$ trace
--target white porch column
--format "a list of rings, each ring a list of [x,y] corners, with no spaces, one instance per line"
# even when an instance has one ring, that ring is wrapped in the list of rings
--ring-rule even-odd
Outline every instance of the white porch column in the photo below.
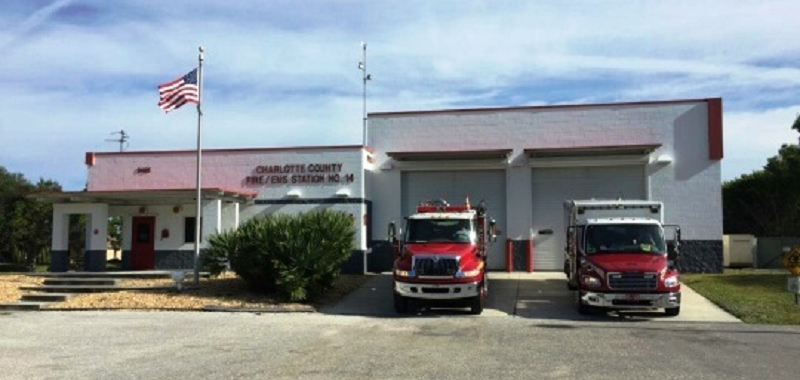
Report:
[[[212,235],[222,231],[222,201],[218,199],[204,202],[202,209],[202,224],[201,247],[207,247],[207,240]]]
[[[84,266],[81,270],[94,271],[105,271],[105,266],[108,214],[108,204],[103,204],[76,203],[74,204],[54,204],[53,211],[53,225],[51,255],[51,270],[56,272],[69,270],[69,215],[74,214],[88,214],[86,225],[86,248]]]
[[[69,221],[69,213],[64,210],[63,204],[53,204],[53,223],[51,249],[51,266],[50,270],[54,272],[64,272],[68,270],[69,266],[69,248],[68,243]]]

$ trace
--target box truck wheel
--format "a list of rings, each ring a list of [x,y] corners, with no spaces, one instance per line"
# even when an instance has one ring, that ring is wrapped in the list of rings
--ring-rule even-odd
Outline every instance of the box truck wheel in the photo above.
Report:
[[[408,311],[408,299],[396,293],[394,295],[394,307],[396,312],[401,314],[409,312]]]
[[[678,316],[680,312],[680,305],[679,307],[671,308],[665,308],[665,314],[668,316]]]
[[[585,315],[590,314],[591,310],[591,307],[585,304],[581,301],[580,291],[575,291],[574,294],[574,301],[576,308],[577,312],[581,315]]]

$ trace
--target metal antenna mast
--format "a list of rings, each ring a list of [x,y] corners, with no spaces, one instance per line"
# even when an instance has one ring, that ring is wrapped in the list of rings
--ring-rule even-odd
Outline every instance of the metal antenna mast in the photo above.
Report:
[[[362,41],[361,43],[363,54],[363,58],[361,62],[359,62],[358,67],[362,72],[363,84],[362,97],[363,101],[362,120],[362,145],[367,146],[367,121],[366,104],[367,86],[367,82],[372,79],[370,74],[367,73],[366,59],[367,43]]]
[[[125,130],[120,130],[120,131],[110,133],[113,135],[119,135],[119,139],[106,139],[106,141],[111,142],[115,142],[119,143],[119,151],[122,152],[127,148],[129,144],[127,142],[130,137],[131,136],[124,131]]]

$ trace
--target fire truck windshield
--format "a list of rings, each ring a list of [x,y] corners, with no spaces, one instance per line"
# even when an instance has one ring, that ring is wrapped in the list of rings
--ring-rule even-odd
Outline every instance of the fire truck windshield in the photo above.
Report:
[[[406,231],[405,241],[412,243],[440,242],[461,243],[473,243],[476,238],[472,221],[468,219],[409,219]]]
[[[651,224],[594,224],[586,227],[585,238],[585,252],[590,255],[601,253],[657,253],[662,254],[666,253],[666,249],[663,232],[659,225]]]

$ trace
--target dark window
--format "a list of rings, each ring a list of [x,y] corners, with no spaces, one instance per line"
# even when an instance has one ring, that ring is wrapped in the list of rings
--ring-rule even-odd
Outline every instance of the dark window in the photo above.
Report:
[[[149,224],[141,223],[139,225],[138,223],[137,234],[137,241],[140,243],[146,243],[150,242],[150,228]]]
[[[195,243],[195,226],[196,217],[185,217],[184,222],[184,243]],[[201,232],[202,230],[202,217],[201,219]]]

